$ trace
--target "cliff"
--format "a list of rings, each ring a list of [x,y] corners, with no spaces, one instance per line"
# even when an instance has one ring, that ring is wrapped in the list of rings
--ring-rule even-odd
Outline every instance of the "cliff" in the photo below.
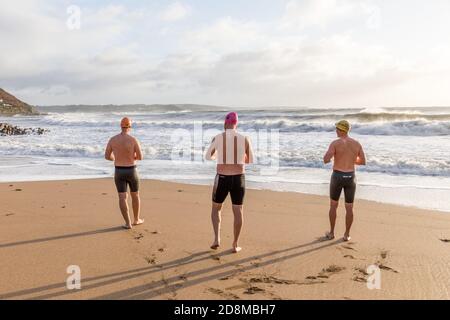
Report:
[[[14,115],[18,114],[29,115],[38,114],[37,110],[33,107],[11,95],[11,94],[0,88],[0,115]]]

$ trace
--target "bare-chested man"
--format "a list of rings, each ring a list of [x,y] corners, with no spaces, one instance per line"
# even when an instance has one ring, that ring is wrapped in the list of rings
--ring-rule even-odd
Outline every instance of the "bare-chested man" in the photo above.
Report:
[[[349,137],[350,126],[349,122],[345,120],[340,120],[336,125],[336,131],[338,138],[330,144],[329,148],[324,157],[324,163],[327,164],[334,158],[333,171],[330,184],[330,208],[329,213],[330,227],[330,231],[325,234],[328,239],[334,239],[334,233],[338,204],[342,189],[344,189],[346,214],[346,230],[344,236],[344,241],[350,241],[350,231],[353,221],[353,204],[356,190],[355,171],[355,165],[365,165],[366,161],[363,149],[359,142]]]
[[[138,140],[129,134],[131,130],[132,122],[128,117],[121,120],[121,133],[111,138],[107,145],[105,153],[105,160],[114,161],[115,167],[115,182],[119,197],[119,206],[125,222],[124,229],[132,229],[132,227],[144,223],[144,219],[140,218],[139,178],[136,168],[136,161],[144,159]],[[134,222],[131,224],[127,199],[128,184],[130,187],[134,217]]]
[[[229,192],[231,197],[233,214],[234,214],[234,241],[232,247],[234,254],[242,250],[238,243],[243,223],[243,205],[245,193],[245,164],[253,163],[253,153],[251,144],[249,139],[236,131],[238,120],[238,116],[235,112],[231,112],[226,116],[224,126],[225,131],[214,138],[206,154],[206,159],[210,160],[217,159],[217,173],[212,194],[212,207],[211,216],[215,237],[214,241],[211,248],[215,250],[220,247],[220,233],[221,213],[222,205]]]

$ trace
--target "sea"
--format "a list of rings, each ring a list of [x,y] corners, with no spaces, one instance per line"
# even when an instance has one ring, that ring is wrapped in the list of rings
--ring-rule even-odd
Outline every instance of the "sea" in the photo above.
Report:
[[[28,116],[0,117],[0,123],[5,122],[25,128],[31,127],[49,129],[45,135],[0,136],[0,182],[11,182],[101,178],[113,177],[113,164],[104,159],[104,151],[109,138],[120,131],[119,124],[122,117],[127,116],[133,119],[133,134],[141,143],[145,158],[139,165],[139,172],[142,178],[193,184],[212,185],[214,179],[215,163],[204,160],[203,155],[213,136],[223,130],[223,118],[231,109],[239,114],[238,130],[250,137],[256,157],[255,163],[247,167],[247,188],[297,192],[327,196],[332,168],[330,164],[324,166],[322,158],[329,145],[336,137],[334,123],[341,119],[347,119],[352,125],[351,136],[362,143],[367,159],[367,165],[357,168],[357,198],[386,203],[450,212],[450,107],[404,108],[315,108],[299,107],[235,108],[195,105],[128,105],[78,106],[39,106],[40,115]]]

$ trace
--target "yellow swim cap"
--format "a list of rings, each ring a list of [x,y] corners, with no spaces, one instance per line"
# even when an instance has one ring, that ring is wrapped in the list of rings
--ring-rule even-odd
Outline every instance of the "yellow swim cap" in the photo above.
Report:
[[[335,127],[340,130],[347,133],[350,131],[350,123],[348,121],[344,120],[341,120],[335,124]]]

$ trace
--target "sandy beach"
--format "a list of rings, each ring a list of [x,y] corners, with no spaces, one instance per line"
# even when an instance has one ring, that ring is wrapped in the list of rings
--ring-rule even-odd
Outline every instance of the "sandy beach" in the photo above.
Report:
[[[178,184],[148,180],[142,181],[143,214],[146,224],[128,231],[121,229],[122,219],[117,207],[116,193],[111,179],[13,183],[0,184],[1,211],[0,216],[0,246],[2,261],[0,268],[0,299],[450,299],[450,244],[444,240],[450,238],[450,214],[364,201],[357,201],[352,242],[344,243],[339,239],[323,242],[319,239],[328,228],[328,200],[323,197],[295,193],[249,190],[246,197],[245,220],[241,243],[243,251],[237,255],[230,252],[232,237],[232,216],[228,199],[223,211],[222,248],[215,252],[209,249],[212,239],[210,220],[210,187]],[[381,289],[368,290],[366,283],[365,268],[374,264],[381,267]],[[70,264],[81,267],[81,290],[66,290],[67,268]],[[340,207],[336,233],[342,234],[344,226],[343,209]]]

